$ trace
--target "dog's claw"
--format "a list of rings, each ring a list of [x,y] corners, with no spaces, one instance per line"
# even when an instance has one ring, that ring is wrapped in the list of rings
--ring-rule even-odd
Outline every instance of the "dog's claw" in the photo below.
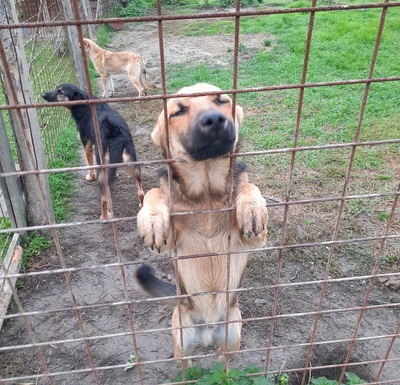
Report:
[[[164,245],[167,245],[167,241],[168,240],[164,239]]]
[[[143,235],[141,238],[141,242],[143,245],[145,238]]]
[[[250,231],[249,230],[247,234],[249,239],[250,237],[251,239],[251,236],[252,232]]]
[[[241,234],[244,235],[244,228],[242,226],[241,230]]]

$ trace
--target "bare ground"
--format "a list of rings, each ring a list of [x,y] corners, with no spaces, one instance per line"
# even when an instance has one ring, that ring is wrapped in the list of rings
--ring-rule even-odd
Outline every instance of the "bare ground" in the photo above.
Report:
[[[79,313],[87,337],[105,336],[89,341],[94,367],[123,365],[134,351],[128,318],[131,313],[137,335],[136,339],[141,361],[156,361],[172,357],[172,338],[168,330],[172,308],[152,302],[136,302],[146,297],[135,281],[134,272],[138,262],[151,259],[159,274],[173,275],[166,256],[153,260],[154,255],[142,246],[137,235],[135,221],[117,223],[117,236],[121,259],[129,264],[123,267],[124,277],[119,267],[103,267],[118,262],[112,226],[108,224],[84,224],[88,220],[97,219],[100,212],[98,186],[85,181],[83,172],[78,174],[75,196],[71,199],[72,223],[82,221],[83,225],[62,229],[59,234],[63,255],[69,267],[86,269],[73,271],[69,277],[76,302],[79,306],[108,304],[85,309]],[[287,249],[280,256],[278,251],[253,253],[242,286],[253,289],[242,292],[240,299],[243,318],[248,319],[243,326],[242,352],[231,364],[242,368],[250,364],[263,366],[267,357],[266,345],[270,337],[274,348],[270,352],[270,370],[303,368],[316,316],[308,313],[317,311],[329,250],[327,246]],[[71,310],[41,314],[44,310],[71,309],[72,302],[64,274],[54,273],[25,279],[19,293],[24,310],[40,313],[28,318],[37,342],[53,342],[41,349],[50,372],[65,372],[54,379],[56,384],[94,384],[92,372],[69,374],[71,370],[90,368],[84,342],[67,342],[82,336],[76,313]],[[359,310],[333,312],[329,310],[360,308],[366,295],[368,278],[327,284],[322,307],[326,312],[319,317],[315,341],[340,341],[333,344],[315,346],[311,355],[311,366],[340,364],[345,361],[350,339],[356,331]],[[366,304],[378,306],[365,312],[356,334],[367,339],[355,343],[350,359],[351,363],[384,359],[391,338],[366,338],[394,334],[399,321],[399,292],[376,282]],[[173,24],[165,23],[165,59],[168,67],[175,64],[204,61],[219,66],[229,66],[231,61],[229,50],[233,45],[232,36],[186,37],[177,36]],[[288,244],[319,242],[332,239],[338,206],[336,202],[290,207],[285,240]],[[159,84],[160,79],[158,31],[156,22],[128,25],[123,32],[115,34],[110,50],[130,50],[141,53],[147,61],[149,78]],[[142,101],[135,103],[119,103],[114,105],[127,120],[133,131],[139,160],[153,160],[159,157],[149,135],[162,106],[160,101]],[[371,241],[348,246],[336,246],[330,272],[331,278],[352,277],[371,273],[379,244]],[[43,373],[34,350],[28,347],[1,353],[0,376],[7,378]],[[322,175],[299,169],[295,177],[293,195],[299,199],[331,195],[344,181],[330,182]],[[287,181],[283,170],[267,169],[249,157],[249,175],[266,196],[283,200]],[[138,209],[134,183],[122,172],[112,192],[115,217],[136,216]],[[360,213],[344,216],[340,236],[364,237],[383,233],[384,224]],[[31,343],[22,319],[18,317],[7,320],[1,334],[0,346],[17,346]],[[142,366],[144,384],[156,384],[172,378],[180,371],[174,362],[156,362]],[[139,384],[139,368],[125,371],[121,367],[97,371],[100,384]],[[271,207],[268,246],[279,246],[283,228],[283,208]],[[56,250],[50,250],[39,257],[31,271],[56,270],[60,265]],[[262,43],[266,37],[262,35],[246,36],[244,43],[248,49],[239,60],[245,60],[257,50],[266,48]],[[400,384],[400,366],[394,362],[387,363],[380,379]],[[131,96],[137,93],[124,76],[115,77],[116,96]],[[367,381],[372,381],[380,364],[355,366],[351,370]],[[142,168],[144,190],[158,185],[155,165]],[[258,318],[271,316],[274,295],[277,300],[276,315],[293,315],[289,317],[279,317],[272,323]],[[338,372],[338,368],[312,372],[312,376],[326,375],[332,379]],[[400,342],[396,339],[389,358],[400,358]],[[194,362],[200,366],[210,366],[215,358],[199,358]],[[388,242],[388,255],[397,255],[400,245]],[[284,285],[274,292],[278,263],[280,267],[279,283]],[[47,383],[43,377],[37,381],[17,380],[13,383]],[[301,376],[291,372],[291,384],[297,384]],[[390,202],[379,201],[376,210],[387,208]],[[127,297],[134,302],[132,306],[118,304]],[[242,142],[242,150],[251,150],[251,141]],[[399,270],[399,265],[390,265],[381,271]],[[393,231],[399,231],[398,217]],[[198,353],[214,353],[212,349]],[[122,289],[125,276],[126,292]],[[144,330],[153,330],[149,333],[140,333]]]

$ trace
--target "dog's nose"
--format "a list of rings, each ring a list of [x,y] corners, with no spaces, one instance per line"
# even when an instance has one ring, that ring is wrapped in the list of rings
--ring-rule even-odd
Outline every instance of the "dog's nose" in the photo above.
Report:
[[[200,123],[204,131],[208,133],[208,134],[213,133],[217,133],[223,129],[226,125],[226,120],[227,120],[224,114],[223,114],[218,111],[210,111],[203,115],[200,120]]]

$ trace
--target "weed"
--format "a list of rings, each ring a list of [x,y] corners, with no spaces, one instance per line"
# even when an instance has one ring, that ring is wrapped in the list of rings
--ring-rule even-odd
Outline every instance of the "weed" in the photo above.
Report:
[[[190,381],[197,380],[196,385],[233,385],[237,384],[244,385],[273,385],[274,381],[273,376],[266,376],[263,374],[263,369],[250,366],[243,370],[234,368],[226,372],[222,363],[218,363],[208,370],[195,367],[189,369],[185,371],[185,380]],[[183,375],[181,374],[174,379],[166,383],[183,381]],[[254,375],[259,373],[259,377]]]
[[[47,237],[39,236],[37,232],[34,231],[29,233],[27,237],[23,240],[21,245],[24,250],[23,255],[22,268],[28,268],[30,267],[35,256],[39,255],[41,253],[52,245],[52,243]]]
[[[400,256],[395,255],[391,255],[383,259],[382,262],[389,265],[394,265],[400,262]]]
[[[12,233],[4,233],[0,234],[0,249],[1,255],[4,259],[6,255],[4,252],[9,246],[12,236]],[[7,229],[11,228],[11,222],[9,218],[5,217],[6,218],[0,218],[0,229]]]
[[[389,175],[378,175],[377,178],[378,180],[382,180],[384,181],[393,179],[393,177]]]
[[[222,363],[218,363],[208,370],[196,367],[190,368],[185,371],[185,381],[196,381],[195,385],[273,385],[277,384],[282,385],[288,385],[290,382],[288,374],[284,373],[280,375],[266,375],[263,369],[252,366],[249,366],[243,370],[235,368],[229,370],[229,372],[226,372]],[[352,385],[362,384],[366,383],[353,373],[346,373],[346,381],[342,385]],[[335,380],[331,381],[323,377],[315,379],[311,379],[311,385],[336,385],[339,383]],[[179,374],[177,377],[170,381],[166,382],[167,383],[183,382],[183,375]]]
[[[245,53],[247,52],[247,48],[246,47],[243,43],[239,43],[238,47],[238,51],[241,53]]]
[[[350,373],[346,373],[346,381],[341,383],[344,385],[354,385],[365,384],[365,381],[364,381],[356,375],[354,373],[348,372]],[[311,379],[311,385],[338,385],[338,381],[334,380],[329,380],[325,377],[320,377],[316,379],[314,378]]]
[[[272,45],[272,41],[267,39],[263,41],[264,45],[264,46],[269,47]]]
[[[387,221],[389,219],[390,215],[389,213],[385,212],[380,212],[378,215],[378,219],[381,221]]]
[[[130,357],[126,363],[124,369],[124,371],[131,369],[136,366],[137,360],[135,355],[133,354],[131,354]]]

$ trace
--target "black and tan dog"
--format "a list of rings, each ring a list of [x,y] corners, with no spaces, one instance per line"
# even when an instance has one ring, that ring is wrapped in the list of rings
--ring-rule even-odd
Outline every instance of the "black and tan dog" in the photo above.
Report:
[[[215,294],[222,291],[238,289],[247,264],[249,248],[262,246],[266,241],[268,216],[265,200],[256,186],[249,183],[244,164],[235,160],[233,170],[233,180],[230,171],[230,157],[223,157],[233,151],[238,139],[238,131],[243,115],[242,108],[236,105],[236,115],[232,116],[232,104],[228,94],[171,98],[167,104],[170,150],[172,158],[180,162],[172,162],[172,181],[170,189],[166,171],[161,174],[161,187],[150,190],[145,196],[143,206],[138,215],[138,229],[146,244],[154,250],[176,251],[178,260],[173,264],[180,293],[184,295],[212,292],[212,294],[190,296],[183,299],[173,312],[172,321],[174,348],[174,357],[179,361],[183,359],[186,366],[191,366],[191,361],[184,358],[190,355],[196,347],[216,343],[220,361],[231,359],[240,346],[241,332],[241,315],[238,305],[237,296],[234,292]],[[176,287],[153,276],[152,268],[145,265],[137,270],[137,277],[143,288],[152,295],[158,297],[175,295]],[[163,111],[159,117],[152,135],[153,140],[165,157],[167,153],[167,134]],[[208,84],[203,83],[181,89],[177,94],[185,94],[215,92],[221,89]],[[171,226],[171,204],[172,199],[174,212],[214,210],[214,212],[181,215],[174,216],[174,227]],[[229,207],[231,186],[233,190],[232,201],[235,211],[215,212],[220,209]],[[198,324],[212,324],[205,327]],[[230,322],[227,328],[225,322]]]
[[[109,164],[127,162],[137,162],[135,147],[128,125],[121,115],[107,104],[103,103],[95,105],[104,159]],[[101,162],[98,146],[96,146],[96,138],[93,118],[91,108],[89,104],[81,104],[79,105],[67,106],[71,113],[74,119],[84,148],[86,160],[88,165],[94,165],[93,153],[94,151],[97,164]],[[53,91],[42,93],[42,97],[49,102],[62,102],[84,100],[90,99],[88,93],[71,84],[62,84],[57,86]],[[110,214],[108,208],[108,202],[105,184],[104,174],[100,168],[97,172],[97,177],[101,190],[101,203],[102,211],[100,219],[110,219]],[[136,184],[140,206],[142,206],[144,194],[141,184],[141,174],[139,166],[136,165],[127,167],[127,171],[133,178]],[[116,177],[117,168],[107,168],[108,181],[110,185]],[[85,180],[92,181],[96,179],[96,174],[94,169],[90,169]]]

